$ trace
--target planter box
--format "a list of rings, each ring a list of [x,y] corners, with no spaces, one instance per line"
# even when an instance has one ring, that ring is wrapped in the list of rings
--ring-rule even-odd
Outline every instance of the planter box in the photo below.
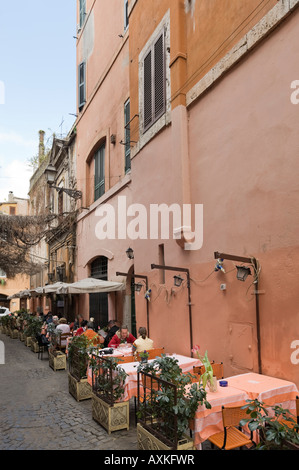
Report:
[[[67,359],[65,354],[61,352],[57,352],[55,356],[49,349],[49,365],[54,371],[59,370],[65,370],[66,368],[67,363],[66,359]]]
[[[12,330],[11,335],[12,339],[18,339],[19,337],[19,332],[16,328],[15,330]]]
[[[33,353],[38,353],[39,351],[39,346],[37,341],[35,341],[32,337],[31,342],[31,351],[35,352]]]
[[[117,403],[110,405],[98,397],[93,393],[92,396],[92,418],[96,421],[101,425],[107,430],[109,434],[114,431],[125,429],[129,430],[129,401]]]
[[[87,379],[82,379],[79,381],[69,373],[68,376],[69,393],[78,401],[89,399],[92,397],[92,388]]]
[[[25,340],[25,334],[23,332],[19,332],[19,337],[20,341],[24,342]]]
[[[25,343],[26,347],[31,347],[31,339],[33,338],[25,336]]]
[[[137,425],[137,434],[138,450],[172,450],[172,449],[151,433],[146,429],[139,423]],[[196,450],[192,439],[187,436],[183,436],[185,437],[179,442],[176,450],[183,451],[188,450]]]

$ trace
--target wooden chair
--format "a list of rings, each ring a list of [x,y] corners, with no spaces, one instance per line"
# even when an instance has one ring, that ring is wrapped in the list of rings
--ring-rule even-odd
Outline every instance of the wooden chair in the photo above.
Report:
[[[165,353],[165,351],[164,347],[160,348],[154,348],[150,350],[148,350],[149,354],[149,358],[147,359],[155,359],[157,357],[161,357],[161,355]]]
[[[296,424],[299,425],[299,396],[296,396],[296,416],[292,415],[291,414],[291,418],[293,418],[295,422],[295,423],[290,422],[292,421],[288,421],[288,420],[283,418],[279,419],[279,422],[290,428],[293,428]]]
[[[134,357],[133,355],[131,356],[127,356],[117,357],[117,359],[118,359],[120,363],[127,363],[134,362]]]
[[[62,351],[66,349],[67,345],[67,338],[73,337],[71,333],[63,333],[65,334],[61,334],[58,339],[57,348],[58,349]],[[63,344],[64,343],[66,344]]]
[[[249,418],[246,410],[241,407],[222,407],[222,418],[224,430],[217,433],[213,435],[208,438],[212,445],[217,447],[222,450],[231,450],[236,448],[240,448],[247,445],[255,446],[253,439],[253,433],[250,434],[250,438],[241,431],[240,420]]]
[[[224,377],[223,367],[223,363],[222,362],[218,363],[213,362],[211,365],[212,365],[214,376],[216,376],[217,380],[223,379]]]

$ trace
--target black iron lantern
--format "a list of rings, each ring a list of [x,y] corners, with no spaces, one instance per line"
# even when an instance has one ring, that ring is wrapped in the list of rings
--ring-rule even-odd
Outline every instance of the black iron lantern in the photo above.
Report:
[[[176,275],[175,277],[174,275],[174,284],[176,287],[180,287],[183,281],[183,279],[180,275]]]
[[[127,257],[130,259],[134,259],[134,253],[133,249],[129,247],[126,251]]]
[[[237,279],[244,282],[249,274],[250,276],[251,274],[251,272],[250,267],[244,266],[236,266],[237,270]]]

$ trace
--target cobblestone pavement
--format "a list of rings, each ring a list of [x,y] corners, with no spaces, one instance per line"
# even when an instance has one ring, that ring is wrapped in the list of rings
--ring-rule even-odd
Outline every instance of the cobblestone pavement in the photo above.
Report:
[[[137,443],[136,428],[134,418],[134,402],[130,403],[130,431],[124,430],[114,432],[109,435],[105,429],[92,419],[91,400],[77,402],[70,394],[68,390],[67,370],[53,371],[49,366],[47,353],[45,353],[42,360],[18,339],[12,339],[6,335],[0,334],[0,340],[5,344],[5,364],[0,366],[0,450],[137,450]]]

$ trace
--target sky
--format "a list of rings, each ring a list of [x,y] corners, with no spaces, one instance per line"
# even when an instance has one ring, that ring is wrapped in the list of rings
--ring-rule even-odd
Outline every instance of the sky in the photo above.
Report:
[[[15,0],[11,2],[0,0],[0,202],[7,200],[9,191],[13,191],[16,197],[27,198],[30,178],[34,172],[29,165],[29,160],[38,154],[39,130],[45,130],[45,144],[50,144],[53,133],[60,137],[67,134],[75,121],[76,105],[76,37],[76,0]]]

